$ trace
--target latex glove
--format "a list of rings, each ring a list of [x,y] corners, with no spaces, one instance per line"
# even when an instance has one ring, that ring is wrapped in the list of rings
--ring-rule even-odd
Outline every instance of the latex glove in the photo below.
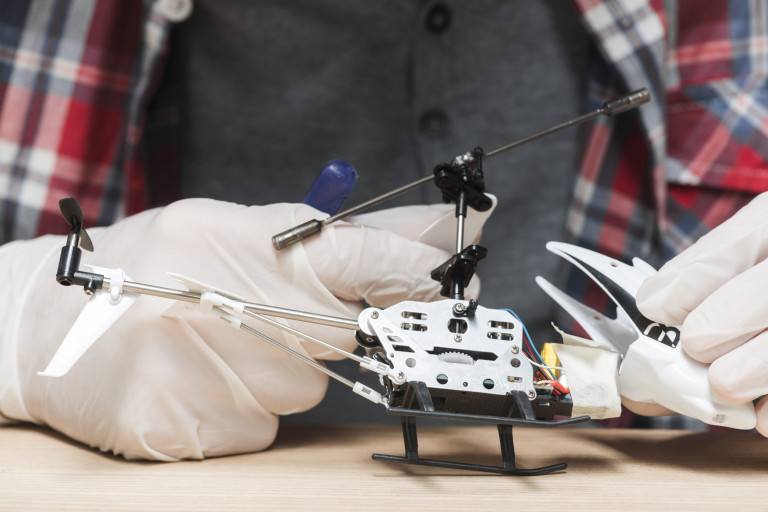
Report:
[[[3,280],[0,337],[0,413],[7,418],[45,424],[91,446],[133,458],[172,460],[262,450],[274,440],[279,415],[306,410],[322,400],[328,377],[249,334],[229,328],[219,318],[198,314],[173,319],[160,316],[172,301],[143,295],[85,354],[68,374],[58,379],[35,375],[47,364],[88,298],[76,289],[59,286],[54,279],[63,237],[45,237],[31,241],[12,243],[0,248],[0,270]],[[308,206],[281,204],[254,208],[208,200],[189,200],[136,215],[105,229],[91,232],[96,252],[83,254],[83,263],[124,269],[133,281],[180,288],[165,272],[172,270],[259,302],[355,319],[362,299],[382,308],[403,300],[438,300],[439,284],[429,279],[429,272],[449,258],[450,254],[386,231],[340,222],[327,227],[321,235],[280,253],[271,248],[271,235],[320,215]],[[350,350],[355,346],[353,332],[299,322],[288,322],[292,327]],[[304,355],[329,358],[333,353],[252,320],[248,323]]]
[[[362,223],[368,226],[393,231],[411,240],[425,243],[452,253],[456,251],[456,228],[455,205],[451,204],[397,207],[351,217],[348,221]],[[483,226],[494,210],[497,203],[497,197],[486,193],[492,202],[492,207],[483,213],[468,207],[464,227],[464,246],[479,243],[482,233]],[[474,298],[474,288],[470,288],[466,293]],[[474,278],[471,284],[476,284]],[[418,222],[413,221],[418,218]]]
[[[695,244],[662,267],[656,275],[648,279],[639,290],[637,304],[641,312],[649,318],[670,325],[681,325],[681,344],[692,358],[709,364],[709,382],[714,392],[730,403],[744,403],[768,394],[768,296],[765,292],[768,282],[768,195],[762,194],[724,223],[700,239]],[[756,406],[758,430],[768,437],[768,399],[762,398]]]

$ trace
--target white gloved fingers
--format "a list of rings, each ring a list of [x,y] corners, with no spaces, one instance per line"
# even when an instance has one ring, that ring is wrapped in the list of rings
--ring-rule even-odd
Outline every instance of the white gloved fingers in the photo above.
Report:
[[[347,219],[350,223],[360,224],[396,233],[412,241],[422,242],[450,253],[455,253],[456,243],[457,224],[454,204],[432,204],[400,207],[383,210],[351,217]],[[485,194],[493,201],[490,209],[484,212],[480,212],[469,207],[464,224],[464,246],[479,243],[484,225],[496,207],[497,198],[491,194]]]
[[[279,204],[262,207],[250,207],[210,200],[197,199],[177,202],[164,210],[151,226],[149,235],[163,241],[163,251],[154,251],[152,266],[146,265],[141,251],[133,251],[139,261],[127,264],[129,269],[137,266],[150,269],[154,272],[142,278],[150,282],[158,282],[179,287],[164,274],[169,270],[197,279],[257,303],[346,318],[355,319],[361,308],[353,302],[342,302],[318,280],[301,245],[277,252],[271,245],[271,235],[319,215],[317,211],[305,205]],[[327,341],[338,335],[338,329],[297,321],[289,321],[290,326]],[[195,238],[196,251],[192,255],[187,248],[190,236]],[[258,324],[257,320],[249,318],[248,322]],[[143,277],[131,275],[138,280]]]
[[[768,261],[763,261],[729,280],[707,297],[686,317],[681,330],[681,341],[685,350],[693,358],[708,364],[739,346],[768,327],[768,318],[764,315],[768,307],[768,296],[764,293],[768,283]]]
[[[57,380],[36,375],[47,364],[87,299],[81,291],[56,284],[54,278],[62,237],[49,260],[21,287],[39,299],[21,304],[23,331],[10,343],[19,353],[3,352],[0,360],[18,366],[18,378],[13,385],[33,421],[46,423],[80,441],[133,458],[178,459],[260,450],[273,440],[278,414],[307,409],[320,400],[328,383],[325,375],[254,337],[232,329],[219,319],[194,313],[180,318],[161,317],[170,300],[143,296],[92,346],[66,376]],[[124,269],[134,281],[180,289],[180,285],[165,274],[172,271],[228,291],[253,302],[354,319],[362,296],[377,306],[408,299],[423,300],[435,299],[440,285],[429,278],[430,271],[448,259],[450,254],[389,232],[345,224],[328,228],[321,236],[285,251],[274,251],[270,235],[318,216],[316,210],[300,205],[243,206],[207,200],[189,200],[132,217],[92,235],[97,252],[83,255],[83,263]],[[351,350],[356,345],[352,331],[289,321],[293,327]],[[247,318],[246,322],[300,352],[315,356],[328,351]]]
[[[197,336],[233,373],[264,409],[276,415],[290,414],[307,410],[321,401],[327,387],[327,377],[324,373],[293,356],[272,345],[261,337],[233,328],[221,329],[221,322],[215,322],[216,318],[200,315],[192,315],[178,321],[188,324],[189,337]],[[306,357],[311,356],[292,335],[285,335],[265,325],[261,325],[250,319],[246,319],[247,324],[263,334]]]
[[[677,326],[706,298],[730,279],[768,257],[768,192],[757,197],[728,220],[700,239],[696,243],[663,266],[656,275],[646,280],[638,291],[637,304],[641,312],[648,317],[660,322]]]
[[[710,386],[716,394],[726,401],[732,403],[744,403],[768,394],[768,331],[765,331],[713,361],[708,372]]]
[[[26,327],[19,313],[25,310],[27,304],[46,303],[49,289],[62,288],[54,282],[52,274],[49,286],[41,288],[27,285],[41,272],[55,270],[43,262],[58,255],[65,239],[59,236],[45,236],[33,240],[13,242],[0,246],[0,279],[3,284],[0,288],[0,299],[3,306],[0,310],[0,423],[11,420],[32,421],[25,406],[19,381],[21,370],[18,363],[18,353],[25,348],[18,345],[19,334]],[[42,322],[43,316],[30,320],[36,323]]]
[[[153,235],[167,242],[160,261],[155,260],[153,268],[166,268],[195,277],[200,276],[200,268],[209,268],[206,274],[217,275],[216,280],[202,279],[213,285],[243,296],[250,301],[355,320],[362,308],[358,303],[340,301],[317,280],[301,247],[279,252],[272,249],[270,234],[317,215],[315,209],[302,205],[272,205],[268,207],[250,207],[207,200],[191,200],[177,203],[165,210],[152,228]],[[186,319],[192,327],[243,380],[246,386],[266,409],[277,414],[287,414],[308,409],[321,400],[327,385],[327,376],[255,336],[233,330],[215,317],[192,315]],[[246,324],[292,349],[312,358],[340,358],[337,353],[309,341],[299,342],[296,337],[254,318],[242,317]],[[353,331],[310,323],[273,317],[277,321],[311,336],[348,350],[357,347]],[[176,247],[184,247],[184,241],[191,235],[197,238],[197,252],[194,257],[176,251]],[[204,212],[206,218],[197,221],[200,212]]]
[[[187,322],[160,316],[171,301],[143,295],[91,348],[64,378],[56,379],[37,376],[36,371],[43,370],[88,298],[76,287],[64,288],[54,281],[59,251],[65,240],[60,236],[37,274],[15,276],[30,280],[26,289],[34,299],[21,306],[23,332],[12,340],[19,353],[4,351],[0,360],[17,366],[19,378],[13,385],[29,412],[21,418],[48,424],[79,441],[132,458],[171,460],[253,451],[266,448],[275,436],[277,414],[305,410],[319,401],[326,389],[326,376],[248,335],[234,331],[219,319],[203,317]],[[316,278],[301,248],[291,257],[276,253],[271,245],[272,230],[295,224],[297,217],[314,215],[312,208],[281,205],[253,209],[212,201],[186,201],[164,210],[149,211],[92,234],[96,252],[83,255],[83,262],[125,269],[135,281],[180,289],[165,273],[172,270],[260,302],[339,316],[354,318],[359,307],[350,312],[351,304],[339,302]],[[345,344],[355,345],[351,331],[343,331]],[[303,352],[302,344],[288,335],[288,343]]]
[[[349,223],[362,225],[396,233],[412,241],[417,241],[422,232],[447,215],[453,217],[455,210],[455,206],[450,204],[433,204],[429,205],[416,205],[390,208],[352,216],[345,219]]]
[[[350,352],[354,351],[358,347],[354,330],[316,324],[305,322],[293,321],[288,324],[293,328],[305,334]],[[323,347],[304,337],[298,335],[298,340],[313,358],[327,360],[339,360],[346,357],[330,349]],[[337,298],[338,302],[350,313],[343,317],[356,320],[363,308],[360,300],[351,301]]]
[[[277,428],[277,417],[262,407],[234,372],[205,343],[180,334],[176,321],[157,316],[156,298],[141,297],[148,300],[138,302],[90,349],[66,376],[58,378],[49,378],[36,375],[35,370],[44,368],[60,341],[57,337],[39,338],[36,349],[19,353],[19,367],[23,369],[21,383],[26,405],[34,421],[47,424],[73,438],[95,447],[131,458],[171,460],[262,450],[271,443]],[[42,333],[66,331],[68,315],[51,314]],[[68,307],[66,297],[77,299],[76,291],[54,284],[59,301],[52,305]],[[38,311],[31,307],[23,312],[23,322],[39,322]]]
[[[644,315],[662,323],[681,325],[681,344],[691,357],[705,363],[712,363],[708,372],[710,388],[724,400],[736,404],[744,403],[767,393],[768,340],[764,331],[768,326],[763,313],[768,305],[763,291],[768,280],[768,194],[762,194],[728,220],[662,267],[656,275],[646,280],[640,288],[637,297],[637,306]],[[768,431],[768,415],[764,398],[758,410],[758,429],[765,435]]]
[[[755,407],[757,418],[757,424],[756,428],[758,432],[762,434],[763,436],[768,437],[768,397],[762,397],[757,403]]]
[[[304,241],[302,245],[276,252],[269,244],[265,249],[264,243],[270,241],[253,237],[257,227],[267,224],[270,232],[277,232],[317,216],[318,212],[304,205],[272,205],[268,207],[252,207],[202,200],[190,200],[177,203],[164,211],[155,228],[166,238],[182,238],[189,233],[205,238],[205,248],[211,247],[211,261],[219,254],[238,255],[237,259],[231,257],[218,259],[230,268],[229,275],[239,278],[221,282],[221,287],[253,297],[258,288],[293,290],[291,286],[316,290],[301,303],[321,307],[312,311],[339,316],[351,315],[336,298],[349,301],[364,299],[377,306],[387,306],[402,300],[433,300],[439,297],[439,284],[431,280],[429,272],[449,259],[450,254],[426,245],[410,241],[394,233],[342,222],[330,225],[318,236]],[[182,260],[182,254],[173,254],[179,243],[169,243],[170,260]],[[476,296],[479,285],[476,281],[467,290],[467,296]],[[194,212],[205,209],[206,217],[191,224],[189,219],[200,219]],[[307,272],[307,264],[313,271],[318,285],[307,286],[314,277]],[[249,268],[247,255],[259,264],[258,268]],[[287,298],[285,302],[296,302],[294,298]]]
[[[334,295],[347,300],[365,299],[369,304],[380,307],[387,307],[403,300],[431,301],[439,298],[439,283],[431,279],[430,272],[450,258],[450,254],[430,246],[409,240],[394,233],[352,224],[341,223],[330,229],[326,229],[321,237],[303,242],[308,258],[318,278]]]
[[[145,281],[180,287],[163,274],[168,270],[199,279],[217,287],[242,296],[249,301],[355,320],[361,309],[359,302],[339,300],[316,277],[302,247],[296,246],[284,251],[275,251],[271,244],[271,234],[320,215],[317,211],[305,205],[280,204],[263,207],[246,207],[241,205],[201,199],[181,201],[163,210],[146,229],[151,238],[162,240],[164,250],[152,253],[152,264],[147,266],[141,248],[133,248],[135,261],[126,263],[128,269],[145,268],[153,270],[153,274],[144,276]],[[305,322],[272,318],[308,335],[352,351],[356,345],[350,330],[336,328]],[[312,357],[338,359],[337,353],[306,340],[303,344]],[[275,337],[280,337],[282,332],[255,319],[245,318],[246,323]],[[187,249],[192,236],[197,250],[191,255]],[[121,244],[121,239],[108,241],[106,245]],[[213,322],[216,328],[225,330],[222,322]]]
[[[441,218],[437,220],[420,234],[417,241],[439,248],[451,253],[456,253],[457,222],[454,208],[453,212],[448,213]],[[484,194],[491,200],[491,207],[483,212],[468,207],[464,224],[463,247],[480,242],[484,225],[495,209],[498,202],[496,196],[488,193]]]
[[[409,240],[423,243],[442,250],[451,255],[456,251],[456,229],[455,204],[433,204],[401,207],[383,210],[366,214],[350,217],[349,222],[385,230],[401,235]],[[492,199],[492,207],[483,213],[469,207],[464,225],[464,245],[476,244],[480,242],[484,225],[497,206],[497,198],[491,194],[485,194]],[[465,292],[466,299],[478,298],[480,291],[480,278],[475,274]]]

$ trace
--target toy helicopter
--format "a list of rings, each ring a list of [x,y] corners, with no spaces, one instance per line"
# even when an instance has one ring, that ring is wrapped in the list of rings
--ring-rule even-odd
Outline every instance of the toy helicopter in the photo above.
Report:
[[[349,386],[353,392],[387,409],[388,414],[400,416],[406,455],[372,455],[377,460],[515,475],[539,475],[566,469],[565,463],[530,469],[516,467],[512,427],[521,426],[549,428],[577,424],[590,419],[574,401],[575,387],[566,385],[565,376],[572,377],[563,353],[563,368],[545,363],[533,346],[522,322],[512,312],[485,308],[473,300],[465,300],[464,293],[487,249],[478,245],[463,245],[468,208],[487,212],[494,203],[485,190],[482,161],[500,153],[600,115],[616,115],[650,100],[650,95],[643,89],[603,105],[600,109],[486,153],[479,147],[435,168],[431,175],[323,220],[313,220],[272,237],[275,249],[282,250],[320,232],[327,225],[432,181],[441,189],[444,201],[456,203],[456,254],[430,274],[441,286],[442,301],[430,303],[405,301],[385,309],[369,307],[353,320],[249,302],[233,294],[188,277],[174,275],[188,290],[164,288],[130,281],[122,270],[93,267],[92,273],[80,270],[81,249],[93,251],[93,245],[83,227],[83,213],[74,198],[60,200],[60,210],[72,229],[60,257],[56,280],[64,286],[79,285],[92,297],[42,375],[54,377],[64,375],[99,336],[142,294],[164,297],[225,319],[232,327],[245,330]],[[614,355],[611,381],[615,381],[621,357],[622,394],[641,401],[655,401],[674,410],[716,423],[746,428],[755,426],[754,410],[722,403],[708,389],[705,366],[691,361],[677,345],[679,331],[650,322],[639,314],[633,302],[638,286],[654,269],[638,260],[631,267],[590,251],[565,244],[551,244],[548,248],[576,265],[605,289],[621,312],[615,321],[601,316],[539,278],[540,286],[579,321],[596,341]],[[497,424],[503,465],[493,466],[421,458],[418,453],[416,418],[423,417]],[[381,391],[348,379],[258,331],[243,321],[243,317],[255,319],[341,354],[380,376]],[[275,317],[354,330],[357,342],[365,351],[364,357],[348,352],[276,321]],[[692,393],[676,399],[668,390],[668,373],[675,372],[675,379],[688,379]],[[87,327],[94,314],[107,319],[100,333]],[[659,331],[658,341],[648,336]]]

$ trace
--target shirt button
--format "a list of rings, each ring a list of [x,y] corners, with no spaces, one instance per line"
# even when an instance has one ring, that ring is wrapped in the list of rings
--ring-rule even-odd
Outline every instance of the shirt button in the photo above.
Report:
[[[441,109],[435,108],[424,111],[419,118],[418,123],[419,129],[421,133],[430,138],[438,138],[446,136],[450,131],[450,121],[446,112]]]
[[[156,4],[156,8],[163,17],[169,21],[174,22],[179,22],[183,21],[189,17],[193,8],[193,0],[158,0]]]
[[[435,3],[427,14],[425,22],[425,27],[429,30],[436,33],[442,33],[449,28],[451,21],[451,11],[444,3]]]

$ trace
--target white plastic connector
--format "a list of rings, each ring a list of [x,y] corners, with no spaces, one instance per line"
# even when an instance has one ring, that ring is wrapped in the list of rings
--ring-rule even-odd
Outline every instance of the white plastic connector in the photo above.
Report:
[[[200,299],[200,308],[203,313],[212,313],[214,308],[219,308],[226,307],[237,313],[243,314],[244,308],[244,303],[234,300],[228,298],[209,290],[203,290]]]
[[[235,329],[240,329],[242,322],[242,320],[235,316],[225,312],[219,309],[218,313],[221,319],[228,323],[229,325]]]
[[[110,276],[109,295],[109,302],[114,305],[118,304],[122,296],[123,286],[126,279],[126,274],[122,269],[118,268],[113,270]]]
[[[360,367],[368,370],[380,375],[386,376],[395,384],[399,385],[405,383],[405,376],[400,372],[396,372],[386,364],[375,360],[369,357],[363,357],[363,361],[360,362]]]
[[[369,357],[362,357],[363,361],[360,363],[360,367],[381,375],[386,375],[390,371],[390,367],[386,364],[375,360]]]
[[[365,385],[359,382],[355,382],[353,389],[352,387],[353,392],[365,398],[374,403],[380,404],[384,403],[382,395],[376,391]]]

